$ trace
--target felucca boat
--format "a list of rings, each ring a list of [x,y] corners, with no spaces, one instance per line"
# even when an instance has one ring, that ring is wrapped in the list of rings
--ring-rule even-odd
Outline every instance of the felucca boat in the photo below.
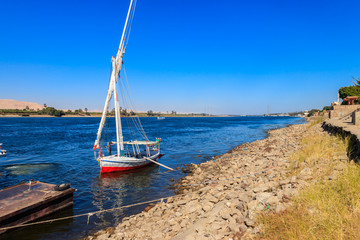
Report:
[[[117,90],[118,83],[122,92],[123,104],[132,103],[132,100],[124,100],[125,94],[131,92],[122,90],[127,83],[126,71],[124,72],[126,81],[121,78],[120,80],[120,71],[123,65],[123,58],[127,44],[136,5],[136,0],[131,0],[128,11],[118,51],[115,57],[111,58],[112,67],[110,81],[106,99],[94,146],[95,155],[100,164],[101,172],[111,172],[124,171],[143,167],[155,161],[160,157],[160,138],[158,138],[154,141],[149,141],[143,129],[139,118],[131,112],[130,116],[126,118],[126,122],[130,122],[135,126],[134,128],[142,138],[142,140],[135,140],[123,141],[123,135],[121,117],[121,109],[119,105]],[[108,113],[110,100],[114,96],[115,121],[116,125],[116,141],[109,141],[104,147],[103,131]],[[111,155],[111,146],[116,144],[116,154]],[[135,135],[131,129],[129,136]],[[105,155],[107,149],[108,155]]]

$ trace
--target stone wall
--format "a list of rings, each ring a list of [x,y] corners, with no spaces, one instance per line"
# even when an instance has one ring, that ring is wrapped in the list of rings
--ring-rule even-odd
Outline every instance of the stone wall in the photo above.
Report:
[[[358,111],[354,111],[352,114],[352,123],[355,125],[360,125],[360,112]]]
[[[330,119],[335,118],[341,118],[348,114],[349,114],[354,111],[360,108],[360,105],[335,105],[334,107],[333,105],[333,110],[330,111],[329,116]]]
[[[325,121],[322,126],[324,130],[328,131],[330,133],[334,134],[339,135],[345,138],[348,137],[350,142],[349,145],[348,154],[350,158],[356,162],[359,160],[360,156],[360,130],[359,126],[354,125],[341,122],[341,121],[333,119],[332,119]],[[357,116],[359,116],[360,114],[357,110]]]

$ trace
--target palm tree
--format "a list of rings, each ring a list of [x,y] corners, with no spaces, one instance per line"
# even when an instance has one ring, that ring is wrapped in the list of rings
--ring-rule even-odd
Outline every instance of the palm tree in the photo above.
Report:
[[[360,77],[357,79],[353,77],[352,77],[355,81],[356,82],[352,81],[355,86],[360,87]]]

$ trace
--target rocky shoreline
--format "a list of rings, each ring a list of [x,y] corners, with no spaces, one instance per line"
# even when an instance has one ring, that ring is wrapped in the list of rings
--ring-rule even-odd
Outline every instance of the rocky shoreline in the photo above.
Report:
[[[301,189],[313,181],[312,173],[316,172],[309,167],[303,166],[302,170],[295,176],[289,176],[287,173],[289,165],[288,157],[299,149],[299,139],[308,134],[325,134],[319,124],[312,127],[310,132],[308,123],[270,131],[267,138],[238,146],[232,150],[207,162],[197,165],[191,165],[190,169],[191,173],[175,184],[178,194],[163,201],[149,205],[142,213],[124,218],[118,226],[101,231],[85,239],[172,239],[176,240],[191,239],[250,239],[257,238],[260,230],[256,223],[257,214],[266,210],[278,212],[285,210],[291,203],[291,199]],[[346,152],[342,160],[347,161]]]

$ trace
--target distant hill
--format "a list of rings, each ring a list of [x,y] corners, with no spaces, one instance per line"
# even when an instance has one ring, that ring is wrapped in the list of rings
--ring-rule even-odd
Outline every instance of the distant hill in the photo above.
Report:
[[[8,99],[0,99],[0,109],[26,109],[26,107],[29,107],[29,109],[37,110],[41,110],[45,107],[43,105],[36,103],[26,102],[14,100]]]

